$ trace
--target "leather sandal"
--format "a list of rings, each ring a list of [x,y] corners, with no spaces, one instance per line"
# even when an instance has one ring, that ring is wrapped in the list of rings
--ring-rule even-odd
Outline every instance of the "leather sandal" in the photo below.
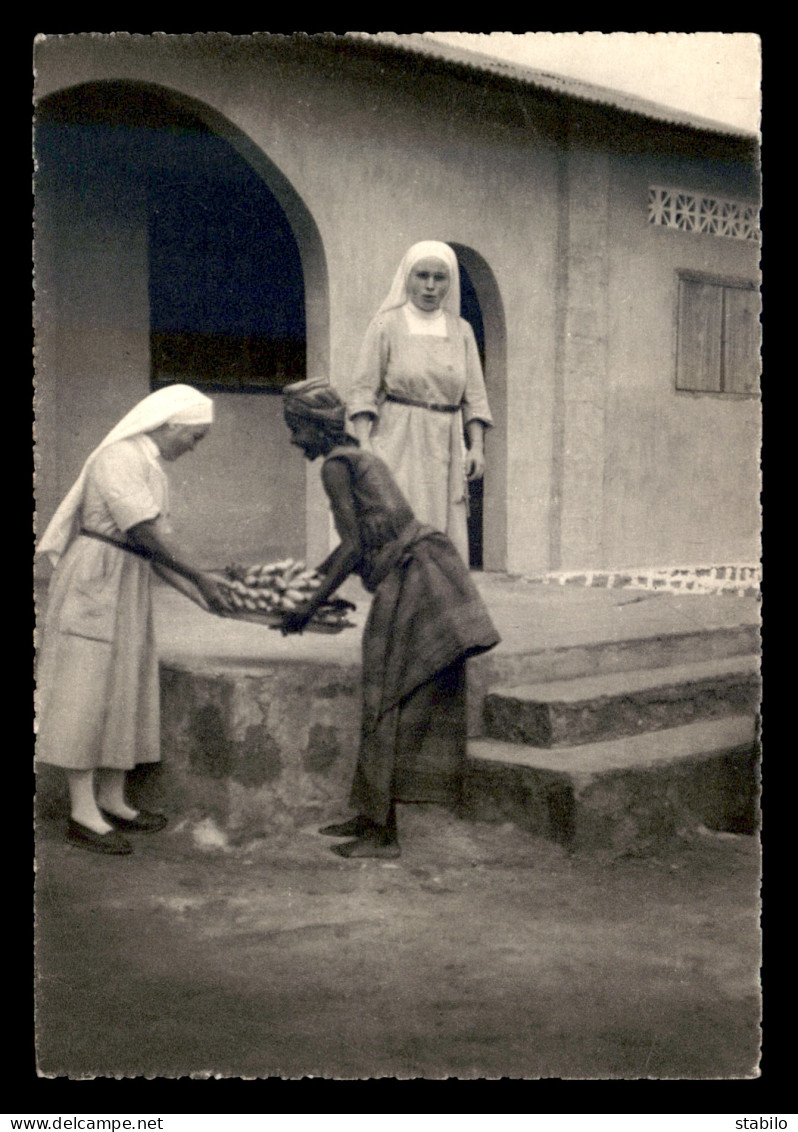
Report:
[[[397,840],[386,841],[382,839],[362,838],[331,847],[331,851],[344,858],[365,858],[396,859],[402,854]]]
[[[67,826],[66,839],[69,844],[89,851],[107,855],[126,855],[133,852],[133,848],[129,841],[116,829],[112,829],[101,834],[70,818]]]
[[[168,819],[165,815],[142,810],[138,812],[135,818],[127,819],[101,809],[102,816],[117,829],[126,832],[156,832],[165,828],[168,823]]]
[[[319,833],[326,836],[339,837],[350,837],[361,838],[369,834],[375,827],[375,823],[361,814],[353,818],[341,823],[332,824],[319,829]]]

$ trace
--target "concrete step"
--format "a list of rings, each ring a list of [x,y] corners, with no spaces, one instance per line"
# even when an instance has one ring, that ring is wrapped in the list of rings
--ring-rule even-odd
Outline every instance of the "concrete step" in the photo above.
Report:
[[[547,748],[563,747],[675,727],[681,724],[758,710],[760,691],[759,660],[755,655],[715,659],[668,667],[490,689],[484,699],[484,734],[495,739]]]
[[[756,623],[724,628],[700,628],[693,632],[667,632],[636,638],[623,638],[554,647],[512,650],[503,645],[469,662],[469,734],[478,735],[483,733],[482,703],[486,694],[495,687],[509,687],[617,673],[656,669],[724,658],[757,655],[761,647],[760,631]],[[528,635],[534,640],[535,624],[529,626]]]
[[[748,713],[625,737],[552,750],[489,739],[469,739],[464,796],[464,816],[487,821],[508,821],[574,849],[644,850],[674,836],[678,831],[702,825],[715,830],[750,834],[757,826],[758,798],[758,747],[755,715]]]

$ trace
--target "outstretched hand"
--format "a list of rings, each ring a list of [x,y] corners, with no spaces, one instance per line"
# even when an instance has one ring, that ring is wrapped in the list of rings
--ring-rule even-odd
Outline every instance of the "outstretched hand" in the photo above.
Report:
[[[280,627],[283,636],[297,633],[301,634],[307,625],[311,618],[312,612],[304,609],[285,613]]]
[[[209,572],[204,572],[197,578],[197,587],[208,605],[211,611],[219,615],[235,612],[235,606],[232,600],[231,592],[223,577]]]

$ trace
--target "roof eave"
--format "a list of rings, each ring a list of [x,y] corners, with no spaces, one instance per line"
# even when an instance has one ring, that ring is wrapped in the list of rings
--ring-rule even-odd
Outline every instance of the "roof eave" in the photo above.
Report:
[[[351,42],[370,45],[379,50],[429,59],[445,65],[502,78],[511,82],[560,95],[567,98],[673,126],[753,142],[759,142],[759,134],[673,108],[627,93],[590,84],[581,80],[556,75],[424,38],[419,34],[349,32],[343,37]]]

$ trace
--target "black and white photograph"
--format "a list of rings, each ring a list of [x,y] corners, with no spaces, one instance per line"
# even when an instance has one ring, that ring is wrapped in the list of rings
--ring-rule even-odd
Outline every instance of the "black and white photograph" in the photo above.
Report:
[[[753,32],[117,32],[38,33],[32,43],[35,548],[35,1072],[40,1080],[756,1081],[762,1065],[761,618],[761,38]]]

